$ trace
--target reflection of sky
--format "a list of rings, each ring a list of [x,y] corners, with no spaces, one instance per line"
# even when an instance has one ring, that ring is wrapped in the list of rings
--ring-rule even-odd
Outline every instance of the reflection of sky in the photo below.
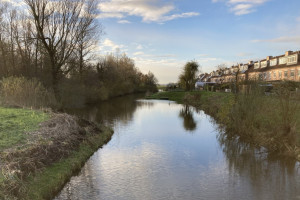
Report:
[[[215,128],[210,121],[209,117],[202,112],[198,113],[193,112],[194,119],[197,124],[197,128],[192,134],[184,129],[179,113],[183,106],[167,101],[152,101],[155,105],[147,106],[141,106],[134,112],[133,117],[128,123],[117,122],[114,127],[115,133],[111,141],[102,149],[97,152],[87,163],[79,176],[73,178],[63,191],[60,199],[102,199],[242,199],[251,199],[259,197],[271,197],[274,191],[267,191],[267,195],[255,195],[258,189],[254,187],[248,172],[238,173],[229,169],[227,162],[216,138]],[[296,187],[299,182],[295,181]]]

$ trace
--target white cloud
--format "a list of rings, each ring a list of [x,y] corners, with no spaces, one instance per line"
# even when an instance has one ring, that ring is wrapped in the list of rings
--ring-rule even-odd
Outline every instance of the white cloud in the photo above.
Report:
[[[131,22],[127,20],[119,20],[118,23],[123,24],[130,24]]]
[[[197,56],[196,54],[197,60],[199,63],[205,63],[215,61],[219,60],[217,59],[219,58],[212,57],[208,54],[198,54]]]
[[[143,48],[144,47],[140,44],[135,48],[138,50],[142,50]]]
[[[212,0],[213,3],[222,2],[226,2],[227,6],[229,7],[231,12],[232,12],[236,15],[245,15],[250,13],[255,12],[257,7],[262,5],[268,1],[270,0]]]
[[[0,4],[5,4],[6,3],[11,5],[15,7],[20,7],[25,5],[25,3],[23,1],[19,0],[0,0]]]
[[[100,45],[99,49],[104,52],[109,52],[116,51],[116,50],[124,48],[124,45],[120,45],[116,44],[111,40],[109,39],[105,39]]]
[[[117,18],[122,19],[128,16],[136,16],[141,17],[143,22],[154,22],[161,23],[179,18],[184,18],[196,16],[200,15],[196,12],[186,12],[178,14],[169,14],[176,9],[173,4],[169,3],[162,4],[157,0],[108,0],[101,2],[98,6],[101,13],[98,18]]]
[[[134,57],[133,58],[135,62],[137,67],[144,73],[148,73],[148,71],[150,71],[154,73],[154,74],[158,79],[159,83],[164,84],[171,82],[177,82],[179,74],[180,74],[184,65],[185,61],[175,59],[165,58],[162,57],[158,55],[157,56],[149,57],[138,56]]]
[[[145,55],[144,54],[144,52],[138,51],[140,52],[136,52],[132,54],[135,56]]]
[[[208,57],[210,55],[208,54],[199,54],[195,56],[199,57]]]
[[[250,53],[242,52],[236,55],[239,57],[246,57],[254,55],[252,54],[254,53]]]
[[[280,37],[272,39],[256,40],[252,40],[253,43],[258,43],[262,42],[271,43],[300,43],[300,36],[282,36],[284,37]]]
[[[198,59],[196,60],[200,63],[205,63],[213,61],[217,61],[219,59],[212,57],[205,57],[203,58]]]

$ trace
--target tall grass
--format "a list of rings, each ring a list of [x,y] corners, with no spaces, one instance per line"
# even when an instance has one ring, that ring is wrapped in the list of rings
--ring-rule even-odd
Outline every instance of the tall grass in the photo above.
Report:
[[[299,140],[300,136],[299,127],[299,120],[297,116],[300,112],[299,107],[300,100],[299,95],[290,88],[287,81],[276,86],[271,95],[265,95],[263,91],[260,83],[253,83],[248,87],[252,88],[245,94],[236,95],[236,101],[232,108],[230,115],[230,121],[227,125],[229,133],[238,134],[239,136],[257,144],[269,147],[272,150],[288,150],[292,152],[295,150],[296,146],[299,146]]]
[[[2,104],[13,106],[22,107],[35,108],[39,108],[52,107],[58,105],[52,92],[48,90],[36,79],[28,79],[24,77],[9,77],[7,78],[3,78],[1,82],[1,90],[0,88],[1,97],[0,99]]]

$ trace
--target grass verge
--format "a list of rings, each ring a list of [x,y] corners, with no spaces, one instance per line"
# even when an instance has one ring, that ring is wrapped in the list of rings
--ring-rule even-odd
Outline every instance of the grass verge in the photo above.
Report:
[[[63,187],[75,173],[79,172],[82,167],[88,159],[94,152],[105,144],[109,141],[112,135],[113,131],[111,129],[107,128],[103,130],[102,134],[89,136],[80,146],[78,150],[74,151],[69,157],[58,162],[46,168],[41,172],[29,177],[24,183],[26,188],[26,199],[50,199],[54,197]]]

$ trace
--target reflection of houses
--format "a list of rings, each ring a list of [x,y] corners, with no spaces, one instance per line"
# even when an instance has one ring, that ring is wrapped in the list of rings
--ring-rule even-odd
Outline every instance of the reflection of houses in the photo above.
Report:
[[[288,51],[283,55],[277,56],[275,57],[269,56],[265,59],[258,61],[254,61],[256,62],[251,61],[246,64],[241,64],[220,70],[214,71],[207,75],[211,78],[206,82],[222,83],[226,83],[235,81],[237,77],[239,81],[240,80],[251,80],[274,81],[288,80],[295,81],[300,81],[300,51],[294,52]]]

